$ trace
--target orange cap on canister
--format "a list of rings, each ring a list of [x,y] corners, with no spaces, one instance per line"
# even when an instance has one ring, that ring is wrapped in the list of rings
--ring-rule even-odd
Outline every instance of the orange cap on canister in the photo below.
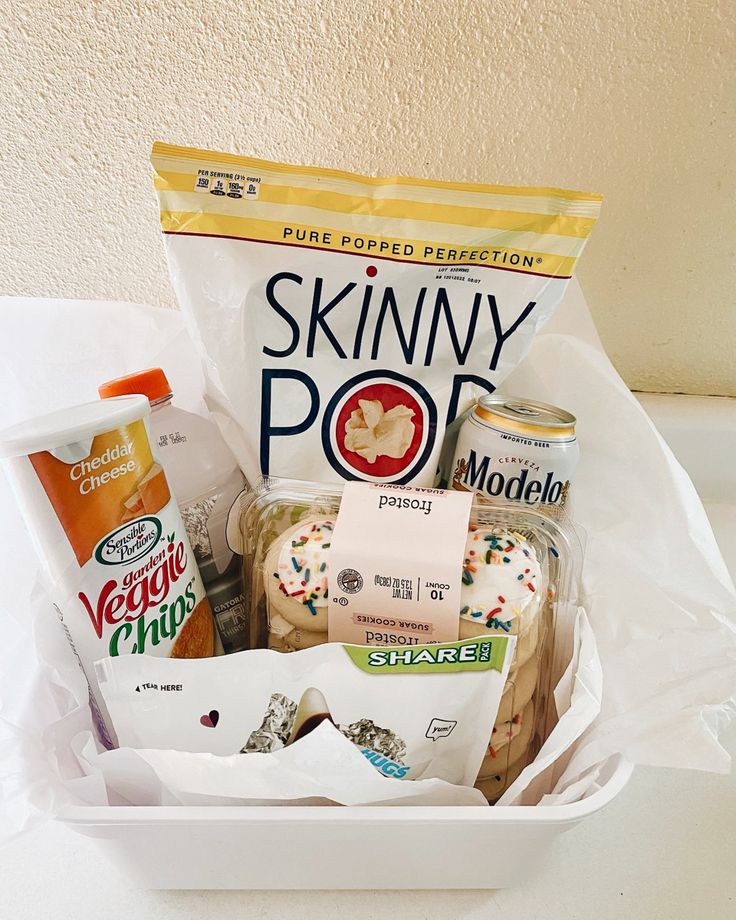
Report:
[[[172,395],[171,386],[162,368],[151,368],[105,382],[98,387],[99,396],[103,399],[113,397],[135,394],[143,394],[152,402]]]

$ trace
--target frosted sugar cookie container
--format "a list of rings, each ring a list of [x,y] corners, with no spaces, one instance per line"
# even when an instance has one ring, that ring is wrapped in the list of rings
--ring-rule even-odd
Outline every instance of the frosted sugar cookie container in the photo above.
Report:
[[[454,575],[444,583],[422,572],[413,579],[404,578],[404,559],[381,559],[381,547],[365,545],[351,565],[332,571],[333,537],[343,501],[343,488],[272,479],[260,482],[254,500],[243,519],[251,593],[252,646],[293,653],[330,640],[335,618],[349,615],[363,626],[360,644],[408,646],[418,642],[406,626],[411,617],[424,621],[431,617],[432,596],[450,587],[460,588],[453,621],[455,632],[449,640],[479,635],[515,635],[516,651],[477,784],[491,802],[496,800],[537,753],[556,719],[551,692],[552,681],[568,651],[556,637],[557,618],[567,615],[575,602],[581,553],[579,541],[571,526],[519,505],[498,506],[473,498]],[[350,607],[345,596],[362,597],[366,591],[367,572],[381,571],[369,578],[386,584],[386,596],[405,597],[406,618],[393,607],[390,612],[369,615],[360,604]],[[430,490],[415,492],[409,489],[392,492],[388,501],[417,504],[417,541],[422,541],[426,522],[420,502],[442,499],[444,494]],[[416,547],[406,546],[407,560]],[[388,526],[395,526],[396,518],[387,518]]]

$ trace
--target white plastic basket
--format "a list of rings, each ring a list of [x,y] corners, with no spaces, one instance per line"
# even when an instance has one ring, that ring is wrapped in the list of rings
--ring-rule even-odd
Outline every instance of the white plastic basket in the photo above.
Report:
[[[555,807],[331,807],[327,806],[241,807],[77,807],[67,810],[59,820],[78,832],[93,839],[135,886],[162,889],[408,889],[497,888],[517,886],[529,878],[555,839],[611,802],[626,784],[634,768],[618,756],[610,760],[598,791],[579,802]],[[493,854],[503,853],[503,859],[484,858]]]

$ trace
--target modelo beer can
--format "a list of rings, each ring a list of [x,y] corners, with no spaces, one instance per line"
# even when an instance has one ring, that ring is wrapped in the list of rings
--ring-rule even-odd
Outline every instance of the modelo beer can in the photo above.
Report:
[[[452,488],[480,493],[488,499],[499,503],[514,502],[563,506],[568,498],[570,483],[579,459],[579,451],[575,431],[576,418],[567,411],[538,401],[508,398],[498,395],[488,395],[481,398],[460,428],[452,468]]]

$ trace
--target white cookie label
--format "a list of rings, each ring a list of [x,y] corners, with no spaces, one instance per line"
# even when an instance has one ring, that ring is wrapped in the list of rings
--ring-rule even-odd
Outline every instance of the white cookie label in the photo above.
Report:
[[[472,500],[472,494],[396,485],[352,482],[345,485],[340,509],[331,539],[328,608],[328,640],[363,645],[414,645],[455,641],[458,637],[458,613],[461,607],[461,575]]]

